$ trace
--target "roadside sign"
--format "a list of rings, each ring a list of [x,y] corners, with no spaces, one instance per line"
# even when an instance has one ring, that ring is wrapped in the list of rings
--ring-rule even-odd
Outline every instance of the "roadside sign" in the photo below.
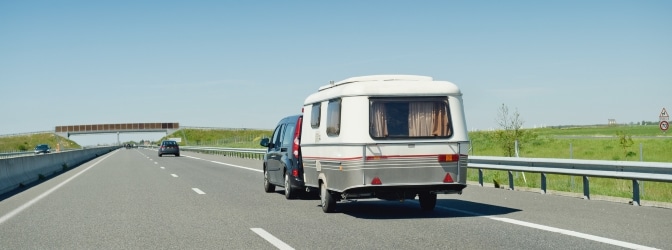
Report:
[[[667,109],[663,108],[659,116],[660,121],[669,121],[669,113],[665,110]]]
[[[659,125],[660,128],[664,133],[667,129],[668,131],[669,125],[668,121],[661,121]]]

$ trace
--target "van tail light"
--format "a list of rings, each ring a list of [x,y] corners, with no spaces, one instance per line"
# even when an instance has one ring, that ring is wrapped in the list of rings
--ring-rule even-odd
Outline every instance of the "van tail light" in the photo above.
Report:
[[[298,169],[293,169],[292,172],[292,176],[295,177],[299,177],[299,173]]]
[[[382,182],[379,177],[374,177],[372,181],[371,180],[371,185],[382,185]]]
[[[451,176],[450,173],[446,173],[446,177],[445,175],[443,182],[446,183],[453,183],[454,181]]]
[[[300,140],[302,121],[302,117],[301,115],[298,119],[297,124],[295,127],[293,144],[292,149],[293,154],[296,160],[297,159],[298,161],[299,156],[300,144]]]
[[[459,161],[460,155],[458,154],[440,154],[442,155],[438,155],[438,162],[455,162]]]

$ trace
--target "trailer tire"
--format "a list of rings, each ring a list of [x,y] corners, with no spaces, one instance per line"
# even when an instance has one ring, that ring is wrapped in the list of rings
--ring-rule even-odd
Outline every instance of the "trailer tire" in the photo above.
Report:
[[[284,178],[285,197],[287,199],[292,199],[296,198],[296,190],[292,189],[290,180],[290,176],[288,172],[286,172]]]
[[[331,213],[335,211],[336,205],[336,201],[332,194],[328,191],[326,186],[323,182],[320,185],[320,199],[323,212],[327,213]]]
[[[264,191],[267,193],[271,193],[275,191],[275,185],[271,184],[268,179],[268,173],[265,168],[264,171]]]
[[[428,192],[418,193],[420,206],[423,211],[432,211],[435,207],[437,199],[437,194]]]

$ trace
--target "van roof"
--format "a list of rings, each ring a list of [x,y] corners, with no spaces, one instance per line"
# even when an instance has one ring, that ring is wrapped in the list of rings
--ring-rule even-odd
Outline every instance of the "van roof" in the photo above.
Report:
[[[369,75],[349,78],[338,82],[334,82],[319,88],[317,93],[313,93],[305,100],[304,104],[309,104],[326,100],[338,97],[351,96],[445,96],[449,95],[454,96],[461,96],[461,92],[455,84],[445,81],[435,81],[432,77],[415,75]]]

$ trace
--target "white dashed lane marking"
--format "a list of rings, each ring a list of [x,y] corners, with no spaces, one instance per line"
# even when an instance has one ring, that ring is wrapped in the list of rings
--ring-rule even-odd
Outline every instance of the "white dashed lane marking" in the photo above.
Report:
[[[201,190],[197,188],[192,188],[192,190],[198,194],[199,194],[203,195],[201,194],[207,194]]]

